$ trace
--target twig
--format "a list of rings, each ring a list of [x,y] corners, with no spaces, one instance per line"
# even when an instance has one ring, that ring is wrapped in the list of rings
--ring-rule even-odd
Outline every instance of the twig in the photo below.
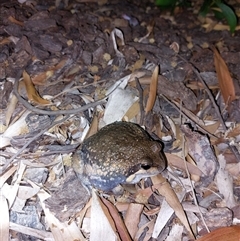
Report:
[[[213,105],[215,110],[222,125],[225,131],[227,130],[227,128],[220,112],[218,105],[217,105],[213,96],[207,85],[196,68],[193,64],[189,62],[184,58],[182,56],[178,55],[183,61],[191,65],[193,71],[197,76],[199,80],[200,80],[204,87]]]
[[[207,85],[194,65],[186,60],[182,56],[178,55],[182,60],[191,65],[193,71],[197,76],[199,80],[200,80],[204,87],[212,103],[220,121],[222,126],[225,132],[226,130],[227,132],[227,128],[224,121],[219,109],[218,105],[217,105],[213,96]],[[240,154],[235,146],[232,146],[228,140],[226,142],[238,161],[240,162]]]
[[[185,169],[185,170],[187,174],[190,185],[192,192],[194,202],[196,206],[197,207],[200,214],[200,216],[205,227],[208,233],[210,233],[210,231],[206,223],[201,210],[198,203],[194,189],[191,179],[189,171],[187,164],[185,149],[187,148],[185,148],[185,144],[186,138],[185,140],[185,135],[183,132],[182,142],[183,148],[182,146],[183,153],[183,157],[182,157],[184,161]]]
[[[183,107],[181,111],[177,105],[176,107],[176,103],[174,103],[171,101],[165,96],[161,94],[162,97],[172,106],[178,111],[180,111],[178,112],[187,119],[191,120],[194,124],[195,123],[202,132],[209,135],[210,136],[214,138],[218,138],[217,137],[206,130],[201,126],[197,123],[183,111]]]
[[[69,115],[60,120],[52,123],[52,124],[41,131],[35,136],[28,141],[22,148],[7,161],[3,167],[1,167],[0,174],[2,174],[12,162],[23,150],[27,148],[27,146],[43,134],[48,130],[56,125],[61,123],[65,121],[71,117]]]
[[[143,90],[138,78],[136,76],[135,78],[136,86],[138,90],[139,94],[139,98],[140,114],[141,114],[140,121],[140,125],[143,125],[144,109],[143,104]]]
[[[40,109],[31,105],[23,98],[22,98],[18,92],[18,88],[19,80],[16,79],[13,88],[13,92],[14,94],[17,98],[20,103],[26,108],[31,111],[39,114],[52,115],[59,115],[63,114],[64,115],[77,114],[88,109],[104,103],[107,97],[103,98],[99,100],[85,105],[81,107],[75,109],[65,110],[61,110],[51,111]]]

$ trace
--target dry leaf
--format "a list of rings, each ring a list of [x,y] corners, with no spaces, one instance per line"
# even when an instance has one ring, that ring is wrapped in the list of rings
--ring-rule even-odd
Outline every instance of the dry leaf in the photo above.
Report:
[[[235,137],[240,135],[240,123],[236,124],[236,125],[233,129],[229,129],[228,133],[227,131],[227,136],[228,138]]]
[[[48,224],[49,228],[50,228],[54,238],[54,241],[67,241],[65,240],[71,241],[76,240],[85,241],[85,239],[81,233],[75,222],[71,222],[70,225],[67,221],[63,223],[59,221],[50,211],[46,206],[44,202],[46,199],[50,197],[50,195],[46,192],[43,190],[39,190],[38,195],[39,199],[45,214],[45,219]],[[38,186],[31,182],[30,182],[33,187],[35,188]]]
[[[132,240],[124,223],[123,222],[122,217],[120,216],[118,211],[112,203],[107,200],[103,198],[102,199],[103,203],[106,205],[113,219],[117,229],[117,231],[121,239],[122,240],[126,241],[130,241]],[[127,205],[129,208],[129,204],[124,204]]]
[[[183,125],[182,124],[181,129],[184,134],[187,141],[186,143],[187,143],[186,147],[188,147],[188,152],[197,165],[200,170],[201,170],[203,174],[201,177],[202,187],[205,187],[209,185],[213,180],[215,176],[216,171],[218,167],[218,162],[214,152],[207,136],[205,135],[200,134],[199,132],[193,131],[191,129],[188,125]]]
[[[1,190],[0,192],[0,214],[1,212],[0,219],[0,234],[1,240],[9,240],[9,209],[7,200],[4,195],[3,196]]]
[[[115,224],[109,211],[98,196],[97,195],[93,189],[92,193],[92,197],[91,216],[91,224],[90,237],[90,241],[97,241],[95,240],[102,241],[120,241],[120,238],[116,230]]]
[[[53,76],[54,72],[53,70],[47,70],[46,72],[40,73],[35,76],[32,77],[32,82],[37,85],[41,85],[45,84],[46,80],[51,77]]]
[[[12,41],[11,40],[10,38],[4,38],[0,40],[0,45],[3,45],[8,44]]]
[[[113,46],[116,54],[118,57],[123,57],[123,55],[118,49],[116,38],[115,36],[116,36],[121,40],[121,44],[122,46],[126,44],[125,43],[123,33],[120,29],[114,28],[111,33],[110,35],[113,42]]]
[[[132,105],[127,111],[125,115],[125,118],[126,116],[128,120],[130,120],[134,118],[136,116],[137,116],[140,111],[140,106],[138,101],[136,101],[136,102],[132,104]]]
[[[232,226],[230,227],[225,227],[217,229],[208,234],[207,234],[203,237],[197,240],[200,241],[239,241],[240,239],[240,226]]]
[[[13,113],[15,111],[16,105],[18,101],[17,97],[14,95],[12,95],[12,96],[7,107],[7,110],[5,116],[5,121],[7,128],[9,124]]]
[[[33,84],[42,85],[44,85],[48,78],[51,78],[49,77],[53,76],[54,72],[56,72],[58,70],[63,68],[66,64],[68,59],[67,58],[65,59],[66,58],[62,59],[56,66],[50,66],[45,72],[38,74],[37,75],[32,77],[32,79],[31,79]]]
[[[138,42],[141,42],[145,39],[152,33],[155,23],[154,19],[153,21],[152,19],[149,24],[147,26],[147,34],[141,38],[140,38]]]
[[[206,121],[205,119],[205,122],[204,120],[205,124],[204,128],[207,132],[212,134],[213,135],[215,134],[218,129],[220,125],[220,121]]]
[[[177,42],[174,42],[169,46],[170,48],[171,49],[176,53],[179,53],[179,48],[180,50],[179,44]]]
[[[137,190],[136,195],[135,193],[135,198],[136,202],[141,203],[147,203],[148,200],[153,193],[153,192],[152,188],[148,187],[150,188],[141,189]]]
[[[145,113],[147,113],[152,109],[155,102],[157,91],[158,78],[159,70],[159,66],[156,66],[153,72],[151,79],[150,87],[149,96],[146,106],[145,111]]]
[[[30,112],[31,111],[26,111],[15,123],[11,124],[5,132],[1,135],[0,136],[0,148],[6,147],[6,146],[10,145],[10,141],[13,136],[18,136],[16,135],[24,134],[28,132],[28,127],[25,120],[27,116]]]
[[[10,226],[9,227],[10,229],[15,231],[18,232],[31,236],[35,237],[42,240],[53,241],[55,241],[54,240],[53,236],[51,232],[49,232],[42,230],[32,228],[24,226],[14,223],[10,222]]]
[[[12,176],[13,173],[17,170],[17,166],[12,166],[11,168],[6,171],[2,176],[1,174],[0,183],[0,187],[1,189],[3,185],[10,176]]]
[[[227,207],[231,208],[237,205],[237,201],[235,199],[233,191],[233,179],[225,169],[226,165],[226,161],[223,155],[220,154],[218,157],[218,161],[220,165],[220,167],[216,175],[216,183],[218,187],[219,192],[224,196],[224,199]]]
[[[34,103],[37,104],[41,105],[45,105],[50,103],[50,101],[44,99],[39,95],[34,86],[32,82],[30,77],[26,71],[24,69],[23,74],[23,78],[25,85],[28,97],[28,99],[29,101]]]
[[[141,226],[138,231],[136,235],[135,240],[140,240],[140,238],[144,232],[146,232],[146,234],[143,240],[143,241],[147,241],[151,240],[151,235],[153,231],[155,219],[152,219],[152,220]],[[147,233],[145,230],[147,229]]]
[[[167,238],[166,237],[166,241],[172,241],[181,240],[182,238],[183,230],[183,226],[182,226],[178,224],[174,224]]]
[[[115,121],[117,121],[122,120],[125,115],[129,109],[138,99],[139,98],[130,91],[131,90],[124,89],[128,83],[129,79],[130,79],[131,75],[127,75],[119,80],[112,86],[110,87],[106,93],[106,95],[110,93],[110,94],[106,107],[103,118],[103,120],[105,124],[109,124]]]
[[[24,26],[24,23],[15,19],[14,17],[10,16],[8,18],[9,21],[20,26]]]
[[[238,177],[240,177],[240,163],[234,163],[230,164],[227,164],[226,169],[230,175],[237,178]]]
[[[18,177],[16,178],[18,179],[14,180],[14,185],[8,185],[8,183],[5,183],[1,189],[1,196],[5,198],[7,198],[6,199],[8,203],[8,208],[13,210],[13,205],[16,201],[18,202],[17,194],[19,190],[19,186],[23,175],[23,173],[25,170],[26,166],[21,162],[16,176]]]
[[[125,222],[127,228],[132,238],[134,239],[136,234],[138,230],[138,225],[140,221],[141,214],[143,210],[144,205],[136,203],[131,203],[128,208],[125,218],[124,222]]]
[[[170,207],[175,211],[176,216],[180,219],[182,223],[188,231],[191,236],[194,237],[194,234],[193,234],[189,224],[185,213],[180,202],[183,198],[184,197],[184,193],[180,194],[180,195],[179,199],[176,194],[168,182],[167,182],[165,178],[163,178],[161,174],[151,177],[154,186],[155,185],[159,185],[157,189],[160,194],[165,197],[165,199]],[[155,226],[154,231],[152,236],[153,238],[157,238],[161,230],[160,228]],[[163,203],[160,212],[165,210],[167,207],[165,203],[165,207],[163,207]],[[170,216],[169,218],[172,216],[171,211],[169,211],[165,214]],[[158,218],[161,218],[162,215],[158,215]]]
[[[130,67],[129,68],[132,72],[136,71],[138,69],[142,68],[143,65],[145,60],[145,56],[142,54],[140,54],[140,58]]]
[[[40,188],[41,187],[32,188],[34,187],[26,186],[19,186],[19,188],[17,196],[22,199],[25,200],[29,199],[34,196],[39,192]]]
[[[213,30],[218,31],[226,31],[224,30],[230,31],[230,29],[229,25],[226,25],[215,22],[217,21],[213,22],[212,20],[212,23],[207,23],[202,25],[202,27],[206,29],[206,32],[209,32]],[[240,26],[236,26],[235,31],[236,31],[240,30]]]
[[[167,158],[169,166],[170,165],[172,165],[182,170],[185,170],[185,165],[184,160],[180,157],[176,155],[167,153],[165,153],[166,158]],[[196,166],[188,162],[186,163],[189,173],[192,175],[196,175],[201,176],[203,174],[201,170]]]
[[[93,116],[93,117],[90,127],[88,127],[87,135],[86,133],[85,139],[88,138],[93,135],[97,133],[98,130],[99,120],[96,114]]]
[[[218,79],[219,83],[219,85],[225,104],[227,105],[236,99],[234,86],[230,73],[226,64],[219,53],[216,48],[213,48],[214,54],[214,62]]]

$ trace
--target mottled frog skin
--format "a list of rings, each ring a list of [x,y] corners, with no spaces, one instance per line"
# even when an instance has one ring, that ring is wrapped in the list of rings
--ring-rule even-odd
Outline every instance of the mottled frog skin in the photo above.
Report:
[[[75,153],[73,157],[73,167],[81,181],[83,185],[89,189],[94,188],[104,191],[110,191],[120,184],[133,183],[137,183],[140,179],[156,175],[164,170],[166,166],[166,160],[164,155],[162,152],[162,147],[161,143],[152,139],[144,129],[134,123],[126,122],[114,122],[114,123],[107,125],[94,135],[86,139]]]

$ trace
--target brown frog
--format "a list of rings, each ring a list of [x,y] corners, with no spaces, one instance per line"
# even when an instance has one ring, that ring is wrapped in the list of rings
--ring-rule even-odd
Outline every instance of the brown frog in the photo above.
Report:
[[[131,184],[139,182],[140,179],[156,175],[164,170],[166,166],[166,160],[164,155],[162,152],[162,147],[161,143],[152,139],[145,130],[136,124],[128,122],[115,122],[104,127],[98,132],[85,140],[73,156],[73,167],[81,181],[83,185],[90,189],[93,187],[99,190],[106,191],[110,191],[120,184]]]

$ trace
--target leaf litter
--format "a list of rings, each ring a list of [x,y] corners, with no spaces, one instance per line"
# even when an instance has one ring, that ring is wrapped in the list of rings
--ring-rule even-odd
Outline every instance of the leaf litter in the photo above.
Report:
[[[134,3],[99,3],[50,1],[44,4],[40,1],[15,3],[9,1],[0,4],[2,35],[0,41],[1,114],[0,159],[1,227],[0,235],[2,240],[73,240],[192,240],[196,239],[203,240],[239,240],[240,200],[239,185],[240,181],[239,80],[235,77],[240,75],[238,64],[234,59],[239,50],[239,34],[232,37],[223,31],[215,32],[216,24],[211,28],[203,25],[207,32],[198,25],[196,14],[185,14],[186,9],[171,17],[164,11],[160,14],[151,2],[143,2],[140,6]],[[87,191],[71,169],[71,156],[81,142],[107,124],[121,120],[142,124],[154,138],[163,140],[169,167],[163,173],[132,186],[123,185],[124,192],[120,195]],[[25,85],[18,88],[18,81],[23,77]],[[193,23],[188,28],[183,23],[187,21]],[[222,32],[228,37],[222,42]]]

